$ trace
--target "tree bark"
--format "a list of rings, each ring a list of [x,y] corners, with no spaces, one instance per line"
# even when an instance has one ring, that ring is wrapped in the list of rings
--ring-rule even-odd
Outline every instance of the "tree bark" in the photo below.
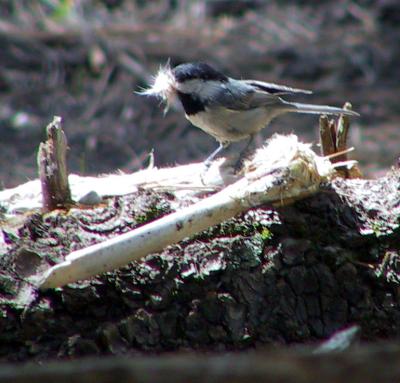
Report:
[[[302,343],[324,339],[336,331],[351,324],[358,324],[361,328],[361,339],[372,341],[398,337],[400,328],[398,251],[400,242],[398,224],[399,208],[399,171],[378,180],[335,180],[325,185],[318,194],[289,206],[274,208],[267,206],[253,209],[147,257],[115,271],[59,289],[42,292],[31,286],[27,277],[60,261],[70,252],[118,235],[178,209],[181,202],[170,193],[142,190],[123,196],[106,198],[101,205],[51,214],[36,213],[25,215],[11,225],[3,226],[1,284],[2,304],[0,354],[2,360],[42,360],[87,355],[123,354],[140,351],[167,351],[183,349],[218,350],[237,350],[257,347],[261,345]]]

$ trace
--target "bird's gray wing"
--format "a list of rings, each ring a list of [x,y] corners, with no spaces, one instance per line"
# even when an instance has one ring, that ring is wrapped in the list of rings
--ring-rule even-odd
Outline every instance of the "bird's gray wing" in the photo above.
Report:
[[[311,94],[313,91],[302,89],[289,87],[287,86],[255,80],[244,80],[240,81],[253,87],[258,91],[265,92],[276,95],[293,94],[299,93],[304,94]]]
[[[213,100],[213,105],[218,106],[222,106],[228,109],[235,110],[246,110],[263,106],[270,106],[272,107],[281,105],[285,102],[278,96],[282,94],[295,93],[310,93],[309,91],[281,86],[279,85],[266,83],[254,80],[241,80],[229,79],[229,83],[222,89],[221,89]]]
[[[210,107],[217,106],[232,110],[246,110],[262,106],[273,105],[278,104],[282,102],[279,96],[263,91],[258,91],[255,87],[238,80],[230,79],[229,83],[218,91],[213,98]]]

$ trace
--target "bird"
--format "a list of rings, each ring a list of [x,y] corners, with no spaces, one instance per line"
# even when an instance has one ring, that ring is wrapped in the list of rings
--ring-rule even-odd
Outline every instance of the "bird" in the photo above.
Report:
[[[259,131],[267,126],[276,117],[287,112],[318,114],[360,116],[356,112],[332,106],[308,104],[286,101],[280,96],[299,94],[311,94],[311,91],[257,80],[235,79],[228,76],[207,63],[203,62],[188,62],[176,66],[172,69],[169,63],[161,67],[149,87],[138,92],[142,95],[155,96],[165,102],[165,114],[176,98],[181,103],[186,117],[191,123],[216,139],[219,143],[218,148],[209,155],[204,163],[208,167],[217,155],[233,142],[249,139],[248,143],[239,156],[239,163],[245,154]]]

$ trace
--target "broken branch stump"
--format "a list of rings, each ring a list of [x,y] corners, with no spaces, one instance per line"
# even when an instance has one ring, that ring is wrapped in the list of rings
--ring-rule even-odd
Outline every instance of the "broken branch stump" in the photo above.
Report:
[[[336,169],[339,175],[344,178],[359,178],[363,176],[358,166],[354,163],[352,163],[350,168],[348,167],[349,163],[347,154],[354,149],[352,148],[348,148],[347,145],[348,134],[350,126],[350,120],[348,116],[342,115],[336,120],[329,120],[326,115],[321,115],[319,122],[320,141],[321,151],[321,155],[329,158],[331,162],[337,165]],[[352,110],[352,105],[347,101],[342,108],[348,110]],[[341,166],[342,163],[347,165],[345,166]]]
[[[50,211],[59,208],[64,208],[71,204],[72,200],[68,180],[68,175],[66,161],[67,142],[66,137],[61,127],[61,117],[55,116],[52,122],[46,127],[47,135],[47,141],[40,144],[37,158],[42,191],[43,210]]]

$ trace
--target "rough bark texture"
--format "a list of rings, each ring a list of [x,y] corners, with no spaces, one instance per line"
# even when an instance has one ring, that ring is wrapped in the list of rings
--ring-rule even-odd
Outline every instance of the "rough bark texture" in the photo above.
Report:
[[[399,171],[379,180],[338,180],[327,186],[317,195],[287,207],[275,210],[266,207],[258,208],[165,249],[162,253],[149,255],[144,260],[98,278],[42,293],[35,290],[23,279],[34,271],[42,270],[62,259],[68,252],[119,234],[169,212],[176,203],[172,195],[143,191],[123,197],[110,198],[103,204],[91,209],[28,215],[19,222],[2,227],[1,274],[0,358],[4,361],[43,360],[87,355],[128,354],[146,351],[155,352],[189,349],[218,351],[247,349],[267,344],[292,344],[324,339],[337,330],[354,323],[360,325],[362,340],[398,338],[400,333],[399,276]]]

